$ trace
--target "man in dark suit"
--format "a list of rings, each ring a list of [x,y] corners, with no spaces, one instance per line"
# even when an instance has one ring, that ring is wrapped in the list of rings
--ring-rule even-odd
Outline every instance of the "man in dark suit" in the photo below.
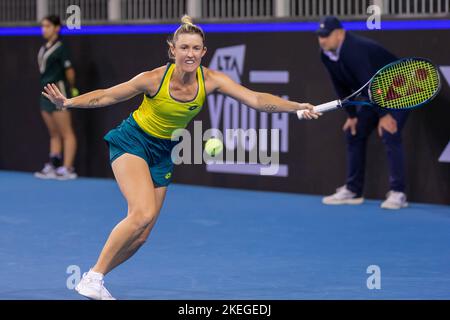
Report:
[[[385,146],[388,160],[390,190],[387,194],[387,199],[381,204],[381,208],[392,209],[399,209],[407,206],[405,191],[404,160],[401,133],[407,118],[408,113],[404,111],[388,111],[377,107],[359,106],[348,106],[344,108],[349,113],[343,128],[346,135],[347,147],[347,177],[346,184],[338,189],[334,194],[323,198],[323,204],[361,204],[364,200],[363,196],[365,159],[367,140],[372,131],[376,128]],[[321,59],[329,73],[337,94],[340,98],[344,98],[357,90],[362,86],[380,69],[387,64],[397,60],[397,57],[372,40],[365,38],[344,30],[342,23],[335,17],[329,16],[322,19],[317,33],[319,44],[321,48]],[[364,90],[361,98],[368,100],[367,90]]]

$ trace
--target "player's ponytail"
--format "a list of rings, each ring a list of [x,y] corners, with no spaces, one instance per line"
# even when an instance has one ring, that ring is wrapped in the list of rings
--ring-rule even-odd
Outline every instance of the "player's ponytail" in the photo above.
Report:
[[[193,19],[189,16],[188,15],[184,15],[181,19],[182,24],[194,25],[193,23]]]
[[[180,34],[196,34],[200,35],[202,39],[204,44],[205,44],[205,40],[206,40],[204,31],[198,26],[193,23],[193,19],[189,16],[188,15],[184,15],[181,19],[181,24],[174,33],[167,41],[167,42],[169,46],[168,54],[170,59],[174,59],[174,55],[173,57],[170,47],[171,45],[174,46]]]

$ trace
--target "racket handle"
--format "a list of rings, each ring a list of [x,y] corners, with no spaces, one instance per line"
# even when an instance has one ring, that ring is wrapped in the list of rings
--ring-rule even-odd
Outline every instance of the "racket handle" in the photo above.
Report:
[[[321,112],[321,113],[336,109],[340,107],[341,105],[341,100],[335,100],[333,101],[315,106],[314,109],[315,112]],[[299,120],[304,119],[303,116],[305,110],[299,110],[298,109],[297,114]]]

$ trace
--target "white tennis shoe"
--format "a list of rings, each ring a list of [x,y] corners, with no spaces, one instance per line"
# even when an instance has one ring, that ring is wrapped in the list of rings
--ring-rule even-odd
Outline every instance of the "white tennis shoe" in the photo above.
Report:
[[[402,192],[393,191],[389,191],[386,196],[388,198],[381,204],[381,208],[386,209],[391,209],[396,210],[407,207],[408,205],[407,201],[406,200],[406,194]]]
[[[33,173],[36,178],[45,179],[52,179],[56,178],[56,174],[54,166],[50,163],[46,163],[41,171]]]
[[[55,171],[55,178],[59,180],[70,180],[75,179],[78,177],[73,168],[69,168],[62,166],[60,167],[58,167]]]
[[[104,286],[104,282],[102,278],[99,278],[92,276],[88,273],[84,273],[82,279],[75,288],[78,293],[83,296],[93,300],[116,300]]]
[[[363,203],[364,199],[363,197],[356,197],[356,193],[353,192],[347,189],[345,185],[335,190],[337,192],[329,196],[327,196],[322,199],[322,203],[328,205],[341,205],[345,204],[354,205],[358,205]]]

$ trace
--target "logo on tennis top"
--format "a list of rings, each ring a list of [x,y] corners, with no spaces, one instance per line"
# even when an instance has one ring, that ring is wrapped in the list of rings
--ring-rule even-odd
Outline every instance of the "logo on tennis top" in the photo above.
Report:
[[[165,176],[165,179],[170,179],[172,174],[170,171],[169,174],[168,172]]]
[[[198,108],[200,106],[197,105],[195,105],[188,108],[191,112],[192,111]]]

